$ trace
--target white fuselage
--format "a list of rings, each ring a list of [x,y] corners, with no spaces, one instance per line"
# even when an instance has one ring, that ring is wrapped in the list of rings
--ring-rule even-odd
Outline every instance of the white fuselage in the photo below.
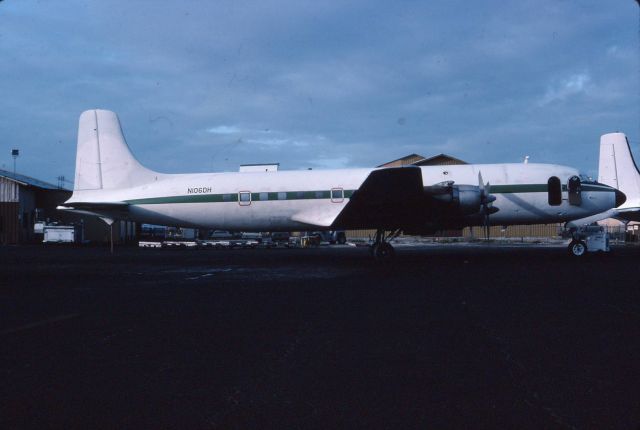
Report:
[[[361,186],[373,169],[343,169],[246,173],[158,174],[152,181],[133,187],[108,190],[76,190],[67,204],[72,206],[74,202],[124,202],[129,204],[127,218],[139,222],[166,225],[189,226],[224,230],[255,231],[300,230],[328,228],[349,201],[351,194]],[[571,176],[578,175],[578,171],[570,167],[541,164],[488,164],[482,165],[421,166],[424,187],[447,181],[460,185],[477,185],[480,172],[484,182],[490,184],[490,193],[497,198],[492,205],[500,210],[491,216],[491,224],[502,225],[562,222],[595,214],[616,206],[614,190],[598,184],[584,184],[581,205],[569,205],[567,191],[563,189],[561,205],[551,206],[548,201],[547,182],[554,175],[565,185]],[[364,224],[361,228],[376,228]]]

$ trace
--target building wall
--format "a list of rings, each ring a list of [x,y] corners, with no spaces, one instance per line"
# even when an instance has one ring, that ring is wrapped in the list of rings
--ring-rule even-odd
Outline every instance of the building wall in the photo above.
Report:
[[[17,244],[19,239],[19,224],[18,213],[20,209],[18,202],[0,202],[0,244],[4,245],[11,244]]]
[[[93,244],[108,244],[110,240],[110,228],[106,223],[96,216],[67,213],[64,213],[64,224],[78,224],[82,226],[83,241]],[[130,243],[136,240],[136,223],[129,221],[116,221],[113,226],[113,239],[115,244],[119,244]]]
[[[19,202],[19,184],[14,181],[8,179],[4,177],[0,177],[0,202]]]
[[[34,235],[33,230],[33,226],[35,218],[36,199],[35,190],[29,187],[21,186],[19,190],[20,197],[18,218],[19,224],[19,243],[27,243],[33,241]]]
[[[29,241],[33,239],[33,223],[35,212],[35,192],[28,187],[3,177],[0,177],[0,244],[15,244]]]
[[[44,221],[58,221],[65,222],[65,211],[57,211],[56,207],[60,205],[65,201],[69,199],[72,193],[71,191],[61,189],[59,190],[50,190],[40,189],[36,191],[36,206],[39,210],[40,219]]]
[[[71,191],[60,189],[48,189],[24,185],[4,177],[0,177],[0,244],[14,244],[36,242],[40,242],[43,236],[34,234],[33,227],[36,220],[36,209],[38,209],[39,220],[64,225],[82,225],[83,239],[94,243],[109,243],[109,228],[103,221],[94,216],[77,214],[66,211],[60,211],[55,208],[71,197]],[[122,221],[113,226],[114,243],[126,243],[135,240],[136,234],[135,223]]]

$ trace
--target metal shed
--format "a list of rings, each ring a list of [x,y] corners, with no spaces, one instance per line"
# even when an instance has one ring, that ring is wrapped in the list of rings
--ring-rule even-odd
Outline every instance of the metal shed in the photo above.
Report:
[[[36,208],[41,208],[44,212],[50,205],[46,202],[61,199],[66,195],[70,195],[69,191],[52,184],[24,175],[15,173],[0,169],[0,244],[16,244],[30,241],[33,237],[33,224],[36,217]]]

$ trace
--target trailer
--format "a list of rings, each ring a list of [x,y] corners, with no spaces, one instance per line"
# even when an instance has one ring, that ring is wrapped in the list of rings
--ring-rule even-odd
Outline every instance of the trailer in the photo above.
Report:
[[[588,252],[610,252],[609,239],[609,235],[604,226],[596,225],[587,225],[571,229],[564,232],[563,237],[571,237],[571,240],[568,246],[568,252],[572,255],[579,257],[584,255]]]
[[[162,246],[162,242],[156,241],[139,241],[139,247],[146,248],[161,248]]]
[[[247,239],[230,239],[228,240],[198,240],[196,241],[198,248],[239,248],[255,248],[261,244],[257,240]]]
[[[79,237],[76,233],[77,228],[72,225],[45,225],[42,227],[43,233],[43,243],[75,243]]]
[[[161,247],[164,248],[193,248],[197,247],[197,242],[195,241],[179,240],[166,240],[161,243]]]

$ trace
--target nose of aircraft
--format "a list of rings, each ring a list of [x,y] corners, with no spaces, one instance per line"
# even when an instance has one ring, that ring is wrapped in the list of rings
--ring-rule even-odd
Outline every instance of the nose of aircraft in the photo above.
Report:
[[[615,192],[615,206],[618,207],[625,203],[626,201],[626,195],[622,192],[616,189]]]

